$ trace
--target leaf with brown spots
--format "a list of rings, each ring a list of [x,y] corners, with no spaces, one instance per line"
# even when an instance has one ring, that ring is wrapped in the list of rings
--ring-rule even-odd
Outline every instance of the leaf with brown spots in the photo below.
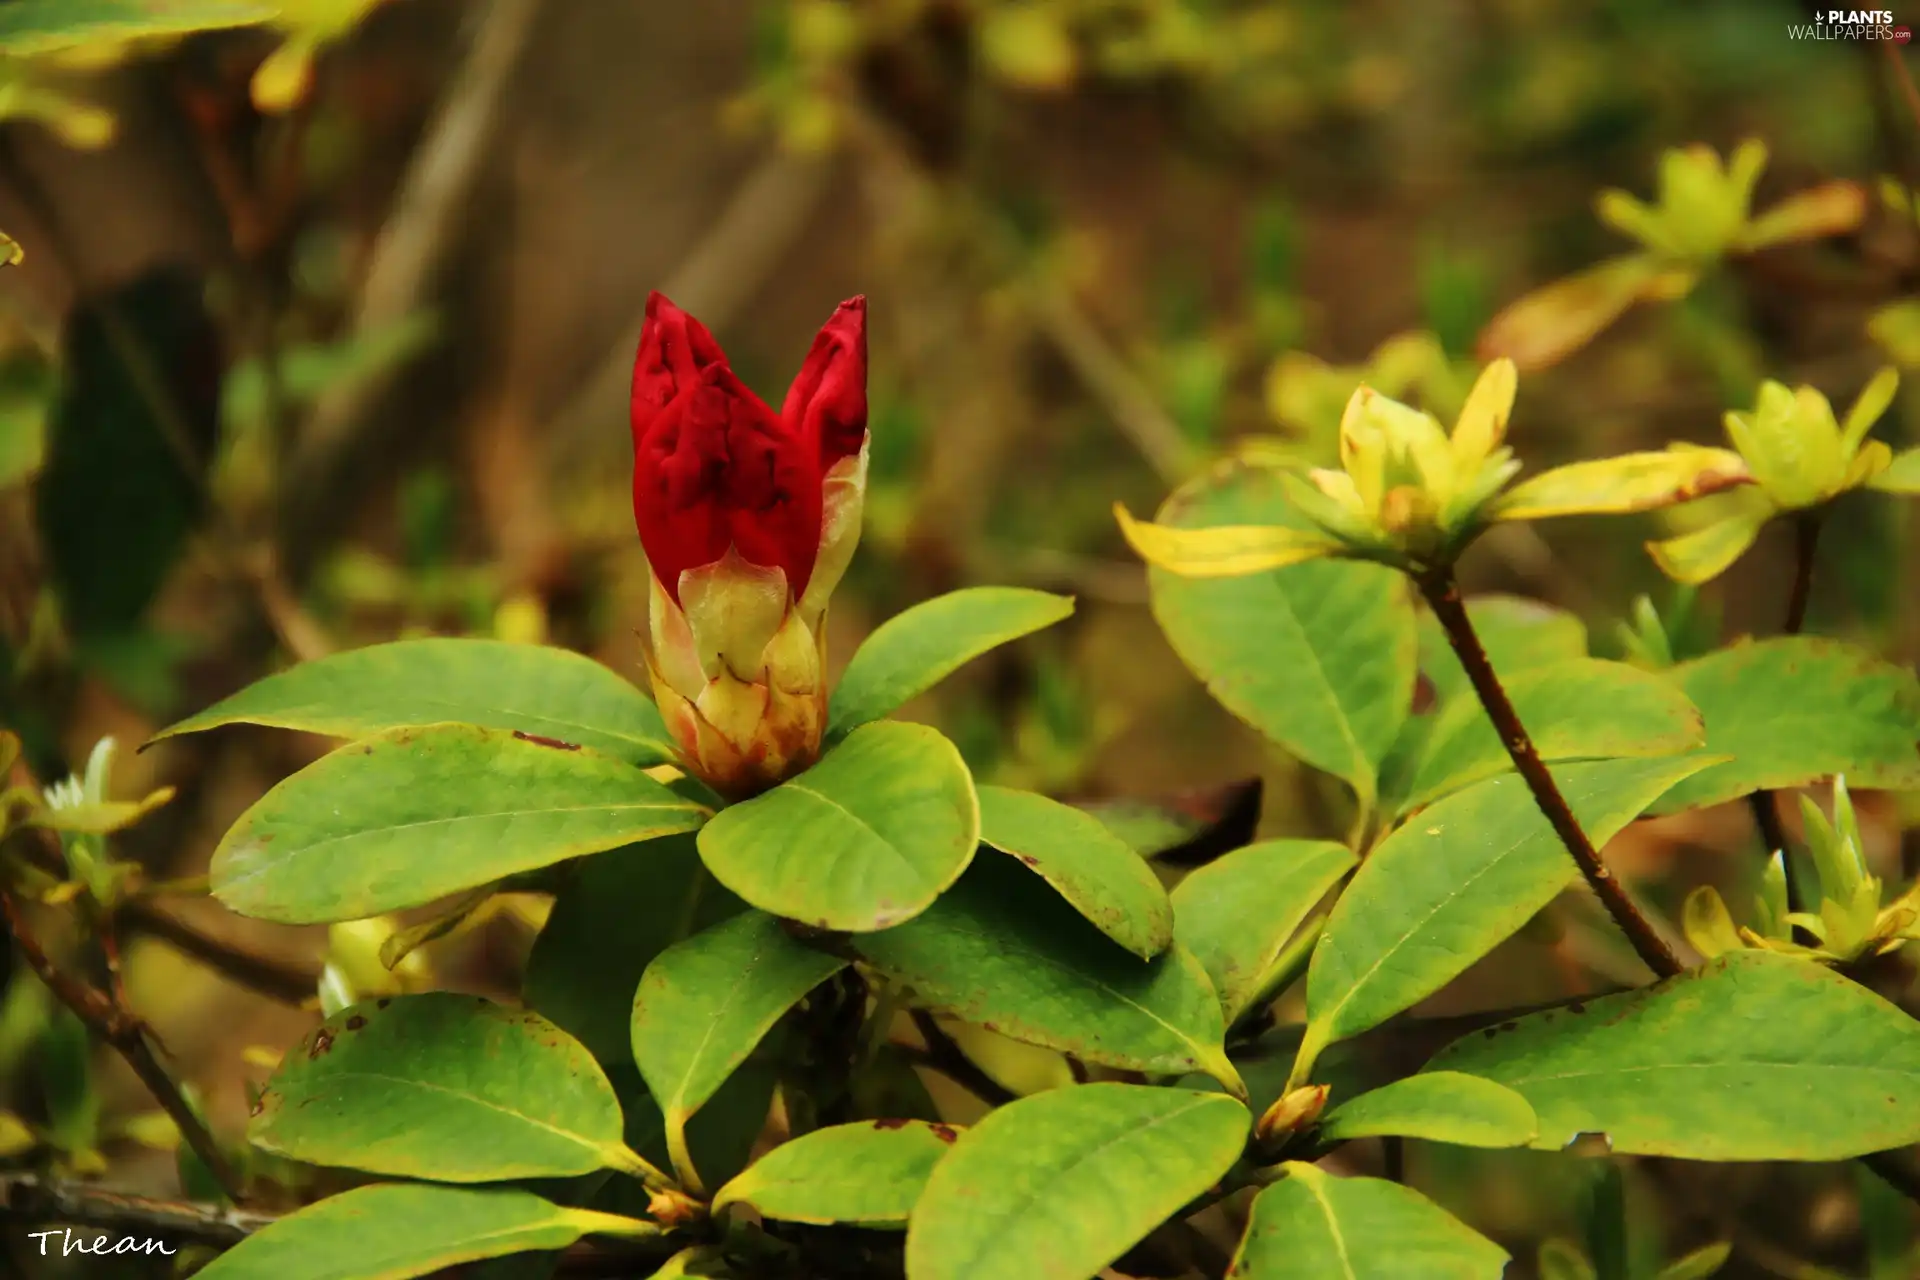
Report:
[[[638,1171],[623,1142],[621,1111],[607,1079],[585,1049],[536,1015],[467,996],[432,993],[359,1004],[336,1014],[309,1037],[307,1052],[288,1055],[273,1076],[247,1132],[254,1145],[303,1162],[360,1169],[391,1176],[461,1182],[568,1176],[610,1167]]]

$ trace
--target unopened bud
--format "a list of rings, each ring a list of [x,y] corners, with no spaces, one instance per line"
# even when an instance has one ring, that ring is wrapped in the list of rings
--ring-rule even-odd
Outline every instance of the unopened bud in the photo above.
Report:
[[[1255,1127],[1255,1143],[1265,1151],[1278,1151],[1293,1138],[1314,1124],[1322,1113],[1330,1093],[1329,1085],[1309,1085],[1294,1089],[1282,1095],[1261,1117]]]

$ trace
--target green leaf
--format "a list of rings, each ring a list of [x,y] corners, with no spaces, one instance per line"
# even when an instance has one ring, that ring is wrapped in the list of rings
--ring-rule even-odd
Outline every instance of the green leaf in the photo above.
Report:
[[[1702,746],[1704,739],[1703,719],[1682,692],[1666,677],[1621,663],[1590,658],[1577,658],[1534,667],[1504,680],[1507,692],[1543,761],[1670,756]],[[1462,697],[1452,701],[1435,716],[1404,810],[1413,810],[1442,795],[1512,768],[1508,752],[1477,698]]]
[[[1104,1083],[1051,1090],[1002,1106],[962,1135],[948,1156],[936,1166],[913,1214],[907,1237],[907,1272],[916,1280],[980,1280],[985,1277],[1019,1276],[1024,1280],[1083,1280],[1110,1264],[1161,1222],[1219,1181],[1239,1156],[1250,1124],[1247,1109],[1224,1095],[1125,1084]]]
[[[650,1275],[646,1280],[682,1280],[687,1277],[726,1275],[722,1253],[718,1247],[710,1245],[691,1246],[675,1254],[661,1267]]]
[[[1540,1119],[1536,1147],[1555,1150],[1583,1133],[1605,1134],[1614,1152],[1717,1161],[1832,1161],[1920,1142],[1920,1024],[1869,990],[1809,961],[1748,949],[1648,988],[1530,1016],[1491,1036],[1475,1034],[1443,1050],[1429,1069],[1464,1072],[1500,1082],[1526,1096]]]
[[[775,1148],[718,1191],[711,1205],[715,1214],[734,1203],[748,1204],[766,1218],[820,1225],[840,1223],[871,1227],[904,1227],[933,1169],[955,1144],[956,1132],[952,1126],[912,1120],[883,1119],[834,1126],[809,1133]]]
[[[1319,1047],[1366,1030],[1441,988],[1520,927],[1580,875],[1520,777],[1505,774],[1449,796],[1396,830],[1370,854],[1335,906],[1313,958],[1307,981],[1308,1061]],[[1676,780],[1703,767],[1707,760],[1696,758],[1611,761],[1557,766],[1551,772],[1594,846],[1601,847]]]
[[[751,911],[723,921],[666,950],[648,966],[633,1000],[631,1034],[633,1056],[663,1114],[676,1167],[686,1176],[683,1133],[687,1121],[747,1058],[784,1013],[808,993],[847,965],[846,960],[810,949],[790,936],[777,918]]]
[[[1855,789],[1920,789],[1920,679],[1853,646],[1807,637],[1784,637],[1736,645],[1672,669],[1668,674],[1705,716],[1707,751],[1732,758],[1678,783],[1659,803],[1660,812],[1713,805],[1757,790],[1799,787],[1842,772]]]
[[[1467,613],[1497,674],[1506,682],[1529,670],[1588,656],[1587,629],[1578,616],[1527,598],[1488,593],[1466,599]],[[1437,701],[1443,704],[1459,696],[1472,697],[1471,684],[1434,614],[1423,610],[1419,619],[1419,665],[1433,685]]]
[[[1409,712],[1415,678],[1416,616],[1403,575],[1383,566],[1355,561],[1316,561],[1244,578],[1205,580],[1185,578],[1157,569],[1149,573],[1153,613],[1175,651],[1227,709],[1300,759],[1349,782],[1366,802],[1376,794],[1377,771]],[[1212,473],[1178,490],[1158,514],[1159,522],[1183,528],[1270,524],[1304,528],[1304,519],[1287,501],[1277,473],[1239,465]]]
[[[361,1002],[337,1013],[301,1041],[267,1083],[247,1132],[255,1146],[302,1162],[359,1169],[392,1176],[462,1183],[576,1175],[604,1168],[635,1169],[635,1160],[622,1143],[622,1114],[612,1087],[587,1050],[541,1016],[464,994],[432,993]]]
[[[238,913],[285,923],[312,923],[358,919],[414,906],[577,856],[695,828],[708,813],[625,762],[582,749],[565,749],[499,730],[447,724],[391,730],[334,752],[273,787],[235,822],[212,855],[213,894]]]
[[[745,1062],[737,1068],[683,1127],[684,1159],[697,1172],[702,1185],[720,1185],[745,1169],[766,1127],[781,1075],[785,1038],[777,1026]],[[657,1167],[671,1168],[676,1149],[669,1141],[665,1118],[635,1066],[623,1065],[608,1070],[627,1115],[627,1144]],[[596,1206],[614,1212],[643,1212],[649,1198],[642,1184],[622,1179],[614,1196],[638,1197],[639,1204],[600,1203]]]
[[[1057,623],[1073,613],[1073,599],[1027,588],[979,587],[956,591],[913,606],[880,625],[856,651],[830,697],[828,737],[834,739],[863,724],[883,718],[945,678],[963,664],[1000,645]]]
[[[901,722],[864,725],[803,774],[751,800],[726,808],[700,831],[698,851],[716,878],[744,900],[769,912],[824,929],[857,932],[888,928],[921,912],[963,872],[973,857],[979,836],[979,807],[971,777],[955,746],[931,727]]]
[[[521,991],[525,1002],[585,1044],[601,1064],[631,1062],[632,996],[649,964],[667,947],[745,909],[745,904],[715,881],[700,862],[693,837],[684,834],[608,851],[582,860],[560,892],[528,958]]]
[[[1537,1136],[1537,1121],[1527,1100],[1515,1091],[1474,1076],[1438,1071],[1409,1077],[1362,1094],[1328,1111],[1320,1123],[1320,1136],[1328,1142],[1378,1136],[1395,1135],[1472,1147],[1497,1148],[1524,1146]]]
[[[408,1280],[463,1263],[525,1251],[565,1249],[589,1232],[628,1237],[657,1237],[661,1229],[652,1223],[578,1208],[564,1208],[520,1190],[481,1190],[419,1184],[380,1184],[361,1187],[316,1202],[248,1237],[196,1274],[202,1280],[345,1280]]]
[[[1274,840],[1246,846],[1188,874],[1172,893],[1176,938],[1191,951],[1205,969],[1218,994],[1228,1026],[1234,1024],[1262,994],[1269,970],[1309,912],[1358,861],[1347,847],[1330,841]]]
[[[1142,858],[1092,816],[1037,794],[989,785],[979,789],[982,842],[1013,856],[1040,876],[1095,927],[1131,952],[1149,960],[1172,942],[1174,913],[1164,888]]]
[[[1360,1177],[1338,1178],[1308,1164],[1288,1163],[1286,1178],[1261,1192],[1254,1202],[1248,1226],[1230,1269],[1236,1280],[1270,1280],[1310,1276],[1327,1280],[1403,1280],[1416,1258],[1420,1280],[1500,1280],[1510,1255],[1415,1191],[1386,1180]]]
[[[1054,895],[1037,891],[1026,873],[1005,859],[982,859],[933,907],[908,924],[851,940],[861,957],[892,979],[912,989],[916,1002],[1020,1041],[1077,1055],[1089,1062],[1153,1072],[1205,1072],[1238,1090],[1239,1080],[1223,1051],[1224,1028],[1217,998],[1198,962],[1179,944],[1148,963],[1117,948]]]
[[[437,637],[391,642],[338,653],[279,672],[160,732],[154,740],[235,723],[253,723],[355,739],[397,728],[456,722],[518,732],[586,747],[643,766],[673,760],[673,748],[655,706],[632,684],[586,656],[558,648],[488,640]]]
[[[11,0],[0,7],[0,51],[19,57],[136,38],[176,35],[269,22],[277,15],[275,7],[246,0]]]
[[[1654,1280],[1706,1280],[1719,1272],[1731,1256],[1731,1242],[1722,1241],[1699,1248],[1663,1267]]]

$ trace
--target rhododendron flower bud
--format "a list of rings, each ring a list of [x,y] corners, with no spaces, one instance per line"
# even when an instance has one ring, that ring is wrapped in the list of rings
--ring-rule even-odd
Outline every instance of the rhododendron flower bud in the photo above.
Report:
[[[631,421],[635,450],[633,492],[636,526],[651,569],[646,657],[655,697],[690,772],[730,797],[749,796],[805,769],[817,755],[825,722],[824,621],[826,605],[858,542],[867,466],[865,300],[857,297],[841,304],[819,333],[777,414],[736,377],[708,329],[657,292],[649,300],[632,382]]]

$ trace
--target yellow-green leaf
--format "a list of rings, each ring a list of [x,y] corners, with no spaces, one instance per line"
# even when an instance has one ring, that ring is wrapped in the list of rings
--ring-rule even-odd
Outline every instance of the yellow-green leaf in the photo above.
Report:
[[[1479,336],[1478,355],[1485,361],[1506,355],[1522,371],[1548,367],[1579,350],[1642,298],[1677,296],[1692,284],[1692,273],[1676,272],[1649,254],[1635,254],[1614,258],[1524,295],[1497,314]]]
[[[1837,181],[1822,184],[1787,197],[1747,223],[1736,243],[1741,252],[1750,252],[1774,245],[1847,234],[1858,229],[1865,217],[1868,202],[1864,187],[1849,181]]]
[[[1663,451],[1634,453],[1556,468],[1517,485],[1494,503],[1493,513],[1496,520],[1530,520],[1575,514],[1628,514],[1676,504],[1752,482],[1742,458],[1731,450],[1681,445]]]
[[[1198,529],[1180,529],[1136,520],[1118,503],[1114,511],[1129,544],[1148,563],[1186,577],[1238,577],[1279,568],[1332,554],[1337,547],[1322,536],[1279,526],[1222,526]]]
[[[1906,451],[1894,457],[1891,464],[1868,482],[1868,487],[1882,491],[1901,495],[1920,496],[1920,447]]]
[[[1709,581],[1730,567],[1755,541],[1770,512],[1761,510],[1733,514],[1689,534],[1645,544],[1649,553],[1663,572],[1676,581],[1688,585],[1698,585]]]
[[[139,801],[105,801],[68,807],[39,809],[29,820],[29,824],[72,834],[107,835],[133,825],[148,813],[170,801],[175,793],[173,787],[161,787]]]

